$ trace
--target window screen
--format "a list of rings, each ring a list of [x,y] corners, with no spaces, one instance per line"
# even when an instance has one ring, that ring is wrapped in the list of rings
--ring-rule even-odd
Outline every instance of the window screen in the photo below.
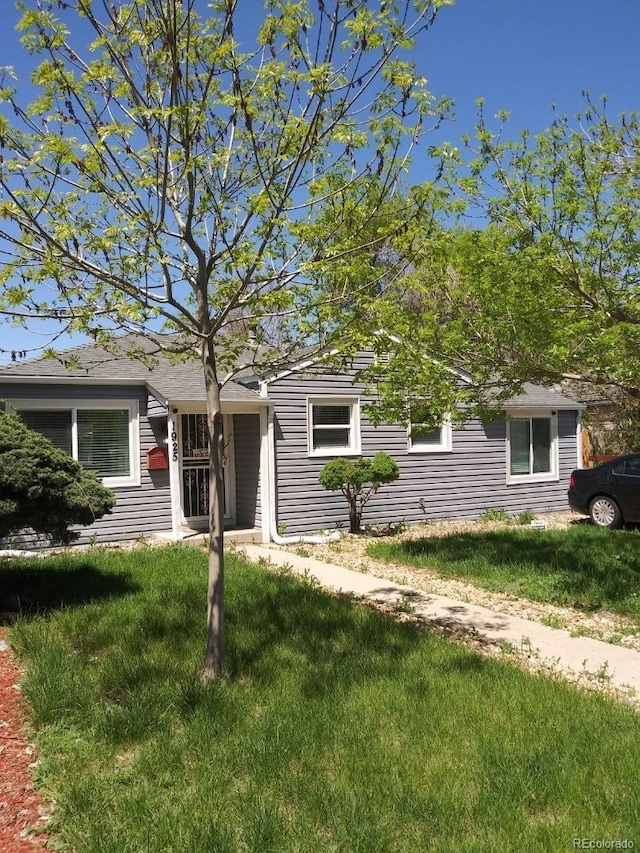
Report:
[[[549,472],[551,469],[551,424],[549,418],[532,418],[533,468],[533,473]]]

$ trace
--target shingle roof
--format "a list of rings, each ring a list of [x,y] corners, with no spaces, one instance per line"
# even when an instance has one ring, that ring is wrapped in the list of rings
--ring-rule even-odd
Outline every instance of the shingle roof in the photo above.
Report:
[[[176,365],[164,365],[154,370],[146,380],[147,385],[161,396],[166,401],[205,401],[205,388],[203,371],[197,362],[187,362]],[[222,402],[257,402],[263,400],[257,392],[236,381],[230,381],[223,386],[221,393]]]
[[[112,353],[92,343],[61,352],[60,359],[41,358],[0,366],[0,380],[9,377],[22,377],[26,379],[47,379],[82,378],[115,383],[137,381],[147,386],[162,402],[205,401],[204,378],[199,363],[194,360],[172,363],[166,355],[154,356],[153,363],[149,366],[127,355],[127,350],[136,345],[150,352],[151,344],[141,336],[127,335],[122,337]],[[508,410],[519,408],[581,409],[585,407],[552,388],[525,382],[522,392],[501,405]],[[252,367],[248,367],[232,381],[226,383],[221,392],[222,402],[266,402],[256,391],[247,386],[257,381]],[[67,367],[63,360],[72,356],[78,362],[77,366]],[[170,343],[171,339],[168,335],[165,340]]]
[[[149,366],[136,359],[129,357],[124,346],[116,347],[113,353],[99,346],[88,344],[59,353],[60,359],[42,358],[0,366],[0,379],[18,377],[33,379],[58,379],[73,378],[108,382],[137,381],[147,386],[164,401],[205,401],[204,377],[197,361],[185,361],[173,364],[165,355],[154,356]],[[265,402],[258,394],[238,381],[229,381],[222,389],[221,396],[222,402]],[[149,351],[144,339],[127,336],[123,339],[123,344],[140,346]],[[63,362],[71,356],[79,363],[71,368]]]
[[[585,407],[552,388],[530,383],[524,383],[522,392],[509,399],[504,405],[504,409],[525,408],[578,409]]]

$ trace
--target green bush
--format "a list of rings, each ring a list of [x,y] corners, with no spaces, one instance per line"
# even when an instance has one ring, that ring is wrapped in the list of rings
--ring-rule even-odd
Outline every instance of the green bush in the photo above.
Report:
[[[112,492],[102,484],[95,473],[86,470],[64,451],[56,447],[42,435],[29,429],[19,417],[0,412],[0,539],[26,529],[47,536],[52,543],[68,544],[78,537],[78,533],[69,529],[71,525],[89,525],[110,511],[115,504],[115,498]]]
[[[478,521],[483,522],[507,522],[511,519],[509,513],[506,509],[497,507],[488,507],[478,517]]]
[[[398,478],[400,472],[396,462],[389,455],[379,451],[372,460],[362,458],[350,459],[339,457],[330,461],[324,466],[319,475],[319,481],[324,488],[331,490],[340,490],[347,500],[349,507],[350,533],[359,533],[361,529],[362,514],[365,505],[381,485],[392,482]]]
[[[535,513],[527,509],[522,511],[515,516],[515,520],[518,525],[530,525],[535,518]]]

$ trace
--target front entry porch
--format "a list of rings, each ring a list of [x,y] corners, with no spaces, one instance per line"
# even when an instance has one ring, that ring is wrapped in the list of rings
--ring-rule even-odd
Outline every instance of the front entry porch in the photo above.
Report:
[[[180,404],[170,408],[168,428],[169,432],[169,467],[173,524],[170,538],[175,540],[188,539],[202,535],[208,530],[209,510],[209,448],[207,418],[202,406]],[[234,531],[243,536],[243,541],[252,541],[256,532],[259,539],[261,529],[260,496],[261,426],[263,419],[257,406],[243,406],[240,411],[223,411],[224,454],[223,459],[223,493],[225,529],[228,539],[234,538]]]

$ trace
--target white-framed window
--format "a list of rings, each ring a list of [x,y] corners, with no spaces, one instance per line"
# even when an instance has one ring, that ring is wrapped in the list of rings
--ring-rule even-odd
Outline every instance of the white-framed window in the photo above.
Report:
[[[558,459],[557,414],[548,410],[521,410],[510,413],[507,419],[507,483],[532,482],[558,480]]]
[[[410,422],[407,429],[408,439],[408,453],[452,452],[452,430],[450,417],[446,416],[441,425],[435,427],[426,407],[423,411],[419,403],[413,403],[410,408]]]
[[[448,452],[452,452],[452,430],[450,421],[447,420],[439,427],[434,428],[427,424],[411,422],[408,429],[408,449],[410,453]]]
[[[309,397],[307,401],[308,449],[309,456],[327,456],[360,455],[360,426],[359,399],[350,397]]]
[[[14,401],[12,406],[28,426],[44,435],[55,445],[64,450],[87,469],[96,471],[105,485],[112,487],[137,486],[140,482],[139,412],[137,401],[86,401],[69,403],[65,401],[34,401]]]

